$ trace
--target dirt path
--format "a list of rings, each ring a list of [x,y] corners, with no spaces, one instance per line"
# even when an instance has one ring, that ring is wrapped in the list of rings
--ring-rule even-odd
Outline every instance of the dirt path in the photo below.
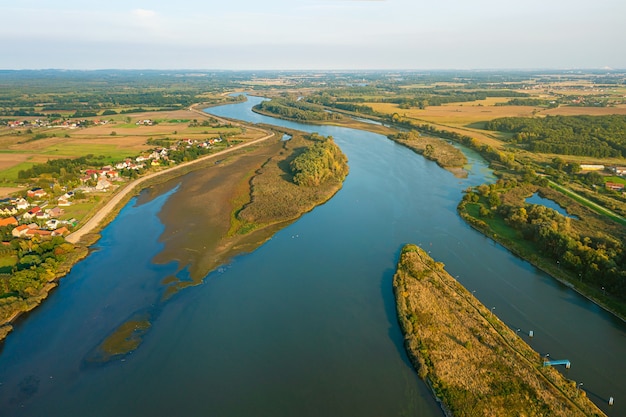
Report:
[[[265,130],[259,128],[246,125],[246,129],[256,130],[260,132],[266,133],[266,135],[258,139],[229,148],[216,153],[204,156],[193,161],[186,162],[165,170],[149,174],[127,184],[120,190],[91,218],[80,228],[66,237],[67,242],[76,244],[82,237],[96,229],[100,224],[117,205],[130,193],[147,181],[160,175],[171,172],[218,157],[245,147],[251,146],[264,141],[274,136],[274,133],[269,133]],[[242,124],[233,122],[210,115],[210,117],[217,119],[221,122],[244,126]],[[196,109],[193,106],[189,109],[205,117],[209,117],[208,114]]]

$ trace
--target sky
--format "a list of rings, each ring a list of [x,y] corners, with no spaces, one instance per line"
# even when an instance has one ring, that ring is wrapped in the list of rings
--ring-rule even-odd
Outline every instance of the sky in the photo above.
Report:
[[[229,69],[236,70],[465,69],[626,69],[626,0],[257,0],[168,0],[132,1],[109,0],[101,2],[80,0],[6,0],[0,2],[0,69]]]

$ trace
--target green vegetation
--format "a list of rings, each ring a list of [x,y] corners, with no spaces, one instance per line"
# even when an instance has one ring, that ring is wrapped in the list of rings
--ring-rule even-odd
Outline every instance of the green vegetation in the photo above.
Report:
[[[567,209],[578,218],[566,217],[545,206],[525,203],[524,199],[537,191],[550,198],[564,200],[565,196],[548,188],[515,181],[499,180],[496,184],[478,186],[466,193],[458,208],[461,216],[478,229],[491,236],[512,250],[560,279],[567,281],[580,290],[608,305],[618,315],[626,318],[626,310],[623,306],[626,302],[626,251],[623,243],[626,239],[623,227],[615,224],[610,227],[603,225],[601,218],[580,204],[570,201]],[[603,297],[597,297],[601,292]]]
[[[263,113],[268,113],[285,119],[306,122],[314,122],[336,120],[342,118],[338,114],[325,111],[323,107],[303,101],[287,99],[280,99],[276,98],[269,101],[265,101],[256,106],[253,110]]]
[[[283,152],[267,160],[261,168],[251,173],[235,200],[230,234],[244,234],[274,224],[293,220],[331,197],[339,190],[348,172],[347,159],[330,136],[326,138],[316,134],[306,135],[296,131],[280,130],[279,134],[286,133],[290,135],[291,139],[282,143]]]
[[[125,322],[117,328],[87,357],[86,361],[92,363],[105,363],[124,356],[135,350],[141,343],[144,335],[149,331],[151,324],[149,317],[145,317],[137,316]]]
[[[311,134],[308,138],[315,143],[308,148],[290,163],[290,167],[293,174],[293,181],[297,184],[303,186],[318,186],[322,183],[332,179],[343,181],[348,171],[347,164],[347,160],[345,156],[332,140],[332,137],[324,138],[315,134]]]
[[[598,157],[621,157],[626,154],[626,116],[616,115],[606,116],[550,116],[543,118],[504,118],[492,120],[486,124],[487,129],[513,133],[511,142],[525,145],[529,150],[537,152]]]
[[[445,169],[449,169],[458,176],[465,176],[468,174],[461,169],[467,164],[467,159],[461,150],[455,147],[444,140],[436,137],[422,136],[414,129],[409,131],[388,135],[389,139],[408,147],[428,159],[432,160]]]
[[[66,254],[74,251],[73,245],[66,243],[63,237],[53,237],[47,240],[39,240],[36,236],[28,240],[22,239],[12,239],[11,244],[11,250],[9,256],[5,255],[2,263],[5,269],[11,263],[10,258],[18,260],[12,265],[10,275],[0,275],[0,296],[8,294],[15,294],[22,298],[27,298],[38,294],[45,284],[56,279],[56,273],[59,263],[66,260]]]
[[[575,382],[566,380],[560,373],[551,367],[543,367],[539,354],[535,352],[513,331],[504,324],[444,270],[444,265],[431,259],[425,251],[414,245],[406,245],[402,250],[393,282],[398,320],[405,338],[405,348],[420,378],[425,379],[448,413],[455,417],[500,416],[601,416],[605,415],[583,393],[578,391]]]

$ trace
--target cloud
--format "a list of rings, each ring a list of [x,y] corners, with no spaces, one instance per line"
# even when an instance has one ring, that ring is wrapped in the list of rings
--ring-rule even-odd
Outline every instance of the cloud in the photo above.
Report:
[[[152,10],[142,9],[133,9],[132,14],[136,17],[140,19],[152,19],[156,17],[158,13]]]

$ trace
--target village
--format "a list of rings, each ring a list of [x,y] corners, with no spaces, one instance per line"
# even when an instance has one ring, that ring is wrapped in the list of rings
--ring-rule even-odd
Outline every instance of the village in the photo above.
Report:
[[[132,158],[127,158],[113,165],[108,165],[83,170],[79,178],[80,185],[71,189],[57,181],[51,182],[49,192],[41,187],[32,187],[24,193],[0,199],[0,229],[3,245],[10,245],[10,239],[32,239],[33,237],[44,238],[59,236],[66,237],[77,225],[81,219],[72,218],[64,219],[65,209],[73,204],[78,199],[84,199],[87,195],[112,191],[130,179],[142,175],[150,169],[165,166],[172,166],[189,159],[189,150],[195,150],[191,155],[196,157],[210,152],[213,146],[224,140],[220,137],[203,140],[182,139],[168,147],[158,147],[151,151]],[[147,123],[143,119],[140,123]]]

